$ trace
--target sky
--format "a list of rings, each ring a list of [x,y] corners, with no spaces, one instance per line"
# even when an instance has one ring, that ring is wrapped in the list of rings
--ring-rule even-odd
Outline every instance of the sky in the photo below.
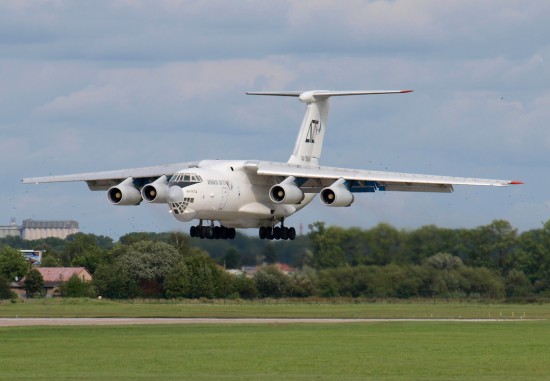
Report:
[[[131,231],[188,231],[191,224],[180,223],[169,214],[167,205],[113,206],[107,200],[106,192],[90,192],[85,183],[23,185],[21,178],[130,168],[207,159],[288,160],[306,107],[294,98],[248,97],[245,91],[414,89],[408,94],[332,98],[321,165],[454,176],[520,180],[526,184],[507,188],[457,186],[453,194],[385,192],[358,195],[350,208],[328,208],[316,200],[286,222],[306,232],[310,223],[324,220],[328,225],[355,226],[367,229],[384,222],[404,230],[430,225],[453,228],[475,228],[503,218],[520,231],[540,228],[550,217],[550,38],[550,3],[546,0],[395,0],[391,1],[265,0],[206,1],[146,0],[71,1],[0,0],[0,156],[1,160],[0,225],[9,225],[10,219],[77,220],[82,232],[118,237]]]

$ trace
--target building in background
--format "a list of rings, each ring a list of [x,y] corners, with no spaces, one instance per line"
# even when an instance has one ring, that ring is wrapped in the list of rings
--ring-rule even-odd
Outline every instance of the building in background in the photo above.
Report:
[[[21,227],[17,226],[16,222],[14,218],[12,218],[10,224],[5,226],[0,226],[0,238],[5,238],[11,236],[20,237],[21,235]]]
[[[45,297],[59,296],[59,287],[75,275],[83,281],[90,282],[92,281],[92,275],[83,267],[60,267],[42,268],[38,267],[37,269],[43,277],[44,283]],[[10,284],[11,290],[17,294],[20,298],[24,298],[26,294],[25,291],[25,278]]]
[[[0,238],[4,238],[10,236],[20,237],[25,240],[33,240],[51,237],[63,239],[72,234],[75,234],[79,232],[79,226],[77,221],[69,220],[36,220],[28,219],[24,220],[22,226],[18,226],[12,217],[11,224],[8,226],[0,226]]]
[[[65,239],[69,235],[78,233],[79,229],[78,222],[74,221],[40,221],[28,219],[23,221],[21,237],[25,240],[33,240],[50,237]]]

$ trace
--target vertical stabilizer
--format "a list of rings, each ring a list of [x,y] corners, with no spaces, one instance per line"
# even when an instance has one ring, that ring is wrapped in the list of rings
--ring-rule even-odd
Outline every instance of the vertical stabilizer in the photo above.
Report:
[[[326,128],[326,124],[329,107],[329,102],[328,97],[315,97],[313,92],[305,92],[300,95],[299,100],[307,104],[307,108],[298,134],[293,152],[287,163],[309,166],[317,166],[321,155]]]
[[[413,90],[385,90],[363,91],[336,91],[314,90],[303,92],[290,91],[284,92],[246,92],[250,95],[263,95],[299,97],[299,100],[307,104],[307,108],[305,113],[295,145],[294,150],[288,161],[289,164],[293,164],[305,166],[317,166],[321,155],[325,132],[326,132],[326,124],[329,107],[329,97],[334,96],[361,95],[382,94],[407,93]]]

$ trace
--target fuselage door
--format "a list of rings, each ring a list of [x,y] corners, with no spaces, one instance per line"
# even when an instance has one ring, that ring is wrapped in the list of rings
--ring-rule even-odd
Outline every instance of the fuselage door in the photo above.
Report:
[[[227,202],[228,192],[228,187],[224,186],[222,186],[221,189],[221,198],[218,206],[218,210],[223,210],[225,207]]]

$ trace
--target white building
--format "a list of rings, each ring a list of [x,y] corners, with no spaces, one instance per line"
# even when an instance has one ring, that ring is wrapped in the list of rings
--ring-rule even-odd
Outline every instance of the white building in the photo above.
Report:
[[[65,221],[41,221],[28,219],[23,221],[23,224],[21,230],[21,237],[25,240],[33,240],[51,237],[65,239],[68,235],[79,233],[79,227],[78,222],[69,220]]]

